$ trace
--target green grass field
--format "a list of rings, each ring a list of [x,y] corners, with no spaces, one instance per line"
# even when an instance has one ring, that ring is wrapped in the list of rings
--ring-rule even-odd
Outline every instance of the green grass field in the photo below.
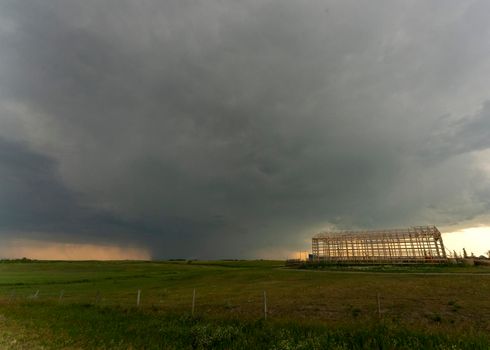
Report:
[[[194,261],[190,262],[0,262],[0,349],[60,349],[205,349],[209,348],[232,349],[490,349],[490,269],[481,267],[424,267],[401,268],[296,270],[286,269],[281,261],[223,261],[209,262]],[[264,321],[264,290],[267,295],[268,319]],[[191,314],[194,288],[196,292],[194,315]],[[138,289],[142,291],[140,305],[136,305]]]

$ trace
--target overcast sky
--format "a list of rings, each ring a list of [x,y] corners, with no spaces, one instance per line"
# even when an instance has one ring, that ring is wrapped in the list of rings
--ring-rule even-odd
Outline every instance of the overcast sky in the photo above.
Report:
[[[0,239],[82,244],[107,244],[146,250],[155,258],[189,257],[208,258],[261,257],[302,247],[310,236],[322,229],[388,228],[432,224],[447,230],[490,224],[490,1],[466,1],[172,0],[58,0],[4,0],[0,2]]]

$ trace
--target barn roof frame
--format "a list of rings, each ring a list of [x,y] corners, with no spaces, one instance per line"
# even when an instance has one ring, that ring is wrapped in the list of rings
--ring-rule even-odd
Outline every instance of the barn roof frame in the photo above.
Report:
[[[336,263],[349,263],[356,264],[360,263],[381,264],[387,263],[392,264],[435,263],[447,263],[447,258],[441,233],[434,224],[427,226],[414,226],[402,229],[350,231],[327,231],[316,234],[312,239],[312,260]]]

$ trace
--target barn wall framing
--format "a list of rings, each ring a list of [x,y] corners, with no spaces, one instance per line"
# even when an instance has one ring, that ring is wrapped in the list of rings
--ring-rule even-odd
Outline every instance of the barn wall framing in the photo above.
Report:
[[[434,226],[416,226],[405,229],[379,230],[357,231],[322,232],[312,237],[312,260],[318,262],[372,264],[394,263],[399,264],[430,263],[435,264],[444,263],[448,261],[440,231]]]

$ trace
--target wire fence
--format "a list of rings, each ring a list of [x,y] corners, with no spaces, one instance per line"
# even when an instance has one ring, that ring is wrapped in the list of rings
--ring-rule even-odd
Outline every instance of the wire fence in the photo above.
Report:
[[[448,293],[442,296],[428,297],[393,296],[380,291],[356,296],[321,296],[315,299],[301,298],[286,298],[278,293],[270,293],[266,290],[254,290],[244,296],[237,297],[232,294],[216,293],[195,288],[175,291],[167,289],[155,290],[146,290],[139,288],[117,292],[113,291],[95,290],[89,293],[63,289],[57,291],[38,288],[12,288],[3,294],[2,303],[9,305],[31,303],[42,303],[48,305],[59,305],[82,304],[97,306],[148,309],[195,315],[215,315],[244,316],[267,319],[272,317],[318,318],[342,319],[346,317],[360,318],[365,317],[375,318],[396,317],[407,315],[422,315],[428,317],[452,316],[462,318],[490,319],[490,303],[486,300],[468,302],[471,297]]]

